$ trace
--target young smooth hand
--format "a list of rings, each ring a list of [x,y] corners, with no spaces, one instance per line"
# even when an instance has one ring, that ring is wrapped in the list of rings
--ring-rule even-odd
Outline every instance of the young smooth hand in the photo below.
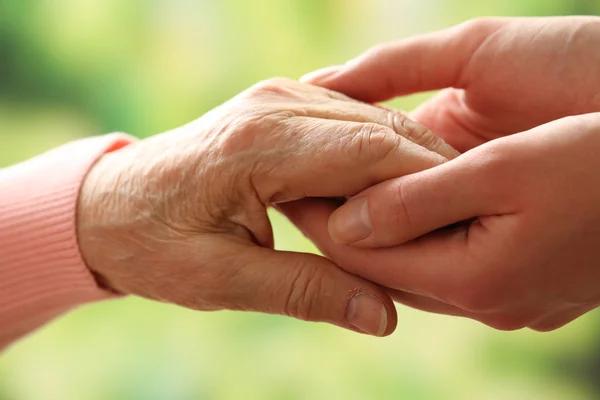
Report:
[[[452,146],[462,152],[495,138],[523,131],[563,117],[600,111],[600,17],[553,17],[549,18],[487,18],[473,20],[445,30],[376,46],[357,58],[343,65],[327,68],[305,76],[304,81],[338,91],[366,102],[379,102],[410,93],[444,89],[412,113],[412,118],[426,126]]]
[[[388,287],[395,300],[422,310],[472,318],[499,329],[509,330],[528,327],[541,331],[554,330],[600,305],[600,148],[600,113],[565,118],[481,145],[438,167],[375,185],[354,197],[340,208],[324,200],[306,200],[281,206],[285,213],[332,260],[348,271]]]

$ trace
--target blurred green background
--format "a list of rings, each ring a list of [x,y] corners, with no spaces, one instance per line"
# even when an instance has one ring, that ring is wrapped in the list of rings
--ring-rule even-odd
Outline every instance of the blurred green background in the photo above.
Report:
[[[600,399],[600,313],[591,313],[557,332],[542,334],[527,331],[500,333],[470,321],[421,313],[399,307],[399,330],[389,338],[374,339],[320,324],[308,324],[281,317],[233,312],[199,313],[139,299],[132,298],[84,307],[64,316],[0,354],[0,400],[149,399],[533,399]],[[75,138],[117,130],[143,137],[189,122],[259,80],[273,76],[297,77],[310,70],[349,59],[375,43],[446,27],[480,15],[524,15],[600,14],[598,0],[453,0],[126,0],[0,0],[0,166],[5,166]],[[297,250],[315,249],[281,217],[273,214],[278,248]],[[393,105],[409,110],[426,97],[422,95],[393,101]]]

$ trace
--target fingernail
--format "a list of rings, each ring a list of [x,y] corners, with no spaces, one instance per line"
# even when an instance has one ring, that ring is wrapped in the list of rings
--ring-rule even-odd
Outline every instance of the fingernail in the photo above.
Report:
[[[348,323],[363,332],[371,335],[380,336],[384,335],[387,328],[387,312],[381,301],[376,297],[372,295],[364,293],[357,293],[349,302],[346,312],[346,316]]]
[[[351,244],[368,237],[372,232],[372,227],[369,214],[368,203],[368,198],[365,196],[349,200],[345,205],[335,211],[330,218],[329,223],[329,233],[332,240],[337,243],[342,244]]]
[[[318,83],[331,76],[340,70],[341,66],[328,66],[330,67],[323,68],[306,74],[300,78],[300,82],[307,83]]]

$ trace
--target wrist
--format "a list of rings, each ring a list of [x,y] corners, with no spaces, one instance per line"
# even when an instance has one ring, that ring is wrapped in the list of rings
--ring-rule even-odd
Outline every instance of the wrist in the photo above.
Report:
[[[110,149],[98,159],[86,175],[80,189],[77,204],[77,215],[76,226],[78,243],[82,257],[87,267],[93,275],[98,285],[104,289],[115,292],[120,292],[108,278],[105,270],[110,263],[109,260],[114,259],[113,245],[119,242],[111,239],[110,226],[121,219],[118,214],[121,210],[114,195],[118,189],[119,181],[119,156],[122,151],[121,149],[130,143],[123,143],[122,145]]]

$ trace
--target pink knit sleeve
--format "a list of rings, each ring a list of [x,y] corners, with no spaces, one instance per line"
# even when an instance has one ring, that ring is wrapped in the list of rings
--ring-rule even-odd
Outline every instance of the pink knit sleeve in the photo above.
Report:
[[[120,134],[102,136],[75,141],[25,162],[0,171],[0,349],[59,314],[81,304],[107,298],[111,295],[98,287],[93,277],[85,265],[80,254],[76,236],[76,209],[79,191],[86,174],[100,156],[129,144],[133,138]]]

